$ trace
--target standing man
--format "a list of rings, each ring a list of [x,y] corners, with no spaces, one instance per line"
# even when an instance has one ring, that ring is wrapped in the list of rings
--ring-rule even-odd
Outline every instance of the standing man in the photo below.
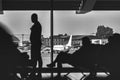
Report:
[[[41,37],[42,29],[41,25],[38,20],[38,15],[35,13],[34,12],[31,16],[31,20],[33,23],[32,27],[30,28],[31,30],[30,38],[31,44],[31,60],[33,68],[33,72],[31,72],[31,76],[34,77],[35,76],[35,72],[34,72],[36,68],[37,63],[38,61],[39,67],[40,68],[42,68],[42,63],[41,50],[41,44],[42,46],[41,41]],[[38,73],[38,77],[41,77],[41,73]]]

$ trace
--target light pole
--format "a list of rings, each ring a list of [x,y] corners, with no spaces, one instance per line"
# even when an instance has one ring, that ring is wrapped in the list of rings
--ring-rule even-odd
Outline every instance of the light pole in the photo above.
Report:
[[[22,34],[22,46],[23,46],[24,34]]]

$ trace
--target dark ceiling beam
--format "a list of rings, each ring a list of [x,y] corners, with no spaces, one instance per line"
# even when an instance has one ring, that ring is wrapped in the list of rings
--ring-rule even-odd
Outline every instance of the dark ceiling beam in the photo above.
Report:
[[[95,5],[93,10],[120,10],[120,0],[119,1],[117,0],[115,1],[97,1]]]
[[[3,0],[3,10],[50,10],[50,0]],[[120,0],[97,0],[95,5],[93,9],[94,10],[120,10]],[[80,2],[80,0],[57,0],[53,2],[54,6],[54,10],[77,10],[79,6]]]
[[[3,0],[2,4],[3,2],[3,10],[49,10],[50,8],[50,2],[48,1],[25,1],[23,0],[19,1],[15,0],[17,1],[13,0]]]

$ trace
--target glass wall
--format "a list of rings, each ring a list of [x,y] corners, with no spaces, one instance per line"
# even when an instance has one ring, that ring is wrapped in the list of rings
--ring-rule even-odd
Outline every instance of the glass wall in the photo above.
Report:
[[[82,46],[82,44],[81,40],[84,36],[88,36],[91,37],[92,42],[96,44],[94,41],[98,38],[96,37],[97,29],[100,26],[104,27],[108,27],[112,29],[113,31],[113,33],[119,33],[120,27],[120,21],[119,23],[120,17],[120,12],[118,11],[94,11],[84,14],[76,14],[75,11],[54,11],[54,15],[53,13],[54,18],[53,23],[54,21],[54,28],[53,43],[54,41],[53,50],[54,50],[53,54],[53,58],[55,59],[59,53],[59,51],[63,51],[64,49],[59,48],[61,47],[55,48],[57,49],[56,51],[54,47],[57,46],[66,46],[70,39],[70,35],[72,35],[71,44],[69,53],[72,54]],[[7,27],[16,38],[15,38],[14,42],[18,43],[18,49],[22,52],[27,52],[29,56],[29,59],[31,59],[30,50],[31,50],[30,45],[31,47],[30,40],[30,33],[31,33],[30,29],[33,24],[31,21],[31,14],[33,13],[37,13],[38,15],[38,19],[42,26],[42,43],[41,52],[43,63],[43,67],[47,67],[46,65],[51,63],[51,46],[50,41],[51,43],[50,36],[50,11],[4,11],[4,14],[0,15],[0,22],[5,24]],[[80,73],[71,73],[67,76],[70,77],[72,79],[76,79],[81,78],[82,74]],[[67,64],[63,64],[63,67],[72,67],[71,65]],[[104,44],[108,42],[104,40],[103,41]],[[99,44],[98,40],[97,42],[96,40],[97,44]],[[47,75],[45,74],[44,76],[48,76],[49,74]],[[106,37],[105,39],[107,39]]]

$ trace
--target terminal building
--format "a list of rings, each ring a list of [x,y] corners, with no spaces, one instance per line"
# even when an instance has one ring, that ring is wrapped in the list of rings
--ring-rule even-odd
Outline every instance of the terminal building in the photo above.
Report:
[[[72,45],[73,47],[77,47],[82,46],[82,38],[86,36],[88,36],[93,44],[98,44],[103,45],[107,43],[109,41],[106,39],[100,39],[95,36],[91,35],[72,35]],[[63,45],[67,44],[67,43],[69,39],[70,35],[64,35],[60,34],[62,35],[54,35],[53,38],[53,44],[56,45]],[[49,47],[51,46],[51,41],[50,37],[48,38],[44,38],[42,43],[43,43],[44,46]]]

